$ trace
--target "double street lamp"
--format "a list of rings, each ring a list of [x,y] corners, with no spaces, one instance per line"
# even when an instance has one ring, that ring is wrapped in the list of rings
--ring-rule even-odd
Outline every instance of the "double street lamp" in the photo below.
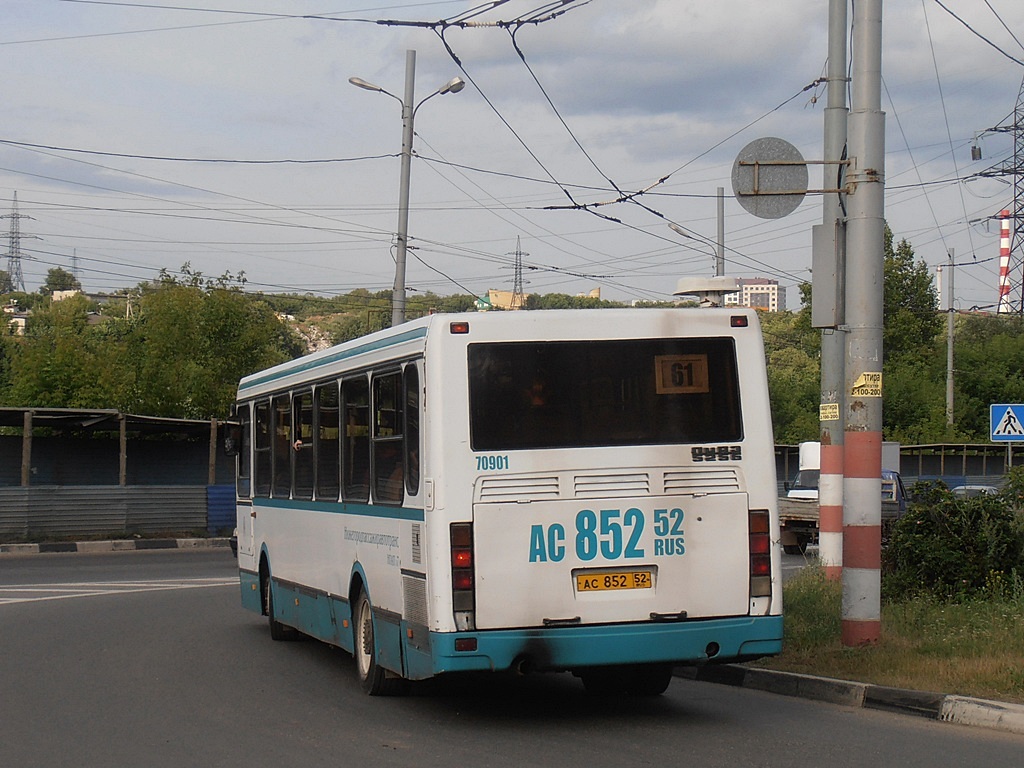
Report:
[[[406,292],[405,279],[407,255],[411,164],[415,115],[420,106],[434,96],[460,92],[466,84],[460,77],[455,77],[414,105],[415,67],[416,51],[407,49],[404,99],[397,96],[378,86],[356,77],[349,78],[350,83],[360,88],[385,94],[399,101],[402,105],[403,135],[401,159],[399,214],[397,234],[396,266],[392,306],[392,327],[405,322]]]

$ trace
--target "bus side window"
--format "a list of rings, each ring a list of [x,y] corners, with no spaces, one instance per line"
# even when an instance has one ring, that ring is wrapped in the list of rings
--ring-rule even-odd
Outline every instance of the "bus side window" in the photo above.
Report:
[[[317,440],[316,455],[317,466],[316,479],[316,499],[337,501],[340,489],[339,472],[339,451],[341,434],[338,386],[336,381],[316,388],[314,396],[314,408]]]
[[[259,497],[266,497],[270,495],[273,470],[272,463],[272,427],[269,400],[255,404],[254,423],[254,494]]]
[[[287,394],[273,398],[272,408],[273,426],[273,485],[271,493],[274,498],[289,498],[291,491],[291,473],[292,435],[290,399]]]
[[[373,382],[373,486],[373,501],[388,504],[398,504],[402,502],[404,485],[403,468],[404,461],[402,435],[403,431],[400,392],[401,374],[397,372],[374,377]]]
[[[342,404],[344,420],[344,432],[342,448],[343,482],[343,498],[347,501],[368,501],[369,495],[370,460],[369,409],[369,386],[365,376],[346,380],[342,384]]]
[[[236,412],[239,425],[237,432],[237,470],[236,491],[237,497],[242,499],[249,498],[251,493],[251,476],[250,431],[251,427],[250,404],[239,405]]]
[[[411,496],[418,494],[420,478],[420,417],[419,408],[420,396],[418,371],[414,362],[405,368],[403,381],[405,392],[404,401],[405,439],[404,443],[405,461],[405,480],[407,493]]]
[[[293,478],[293,498],[312,499],[314,480],[314,460],[315,448],[313,436],[313,414],[312,393],[308,391],[294,396],[293,401],[293,440],[292,444]]]

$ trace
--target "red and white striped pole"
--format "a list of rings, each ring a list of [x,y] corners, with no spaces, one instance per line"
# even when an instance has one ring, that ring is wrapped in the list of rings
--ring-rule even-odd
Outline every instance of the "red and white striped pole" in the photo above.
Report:
[[[845,519],[843,531],[843,614],[841,628],[841,638],[843,646],[854,647],[879,642],[881,629],[880,600],[881,576],[881,431],[846,432],[844,456],[844,513]]]
[[[844,446],[842,442],[838,444],[828,444],[823,441],[820,447],[819,508],[819,556],[826,578],[838,581],[842,578],[843,556],[843,500]]]
[[[846,287],[847,356],[845,372],[845,415],[842,604],[842,644],[849,647],[877,643],[881,635],[881,554],[881,480],[884,241],[884,114],[881,110],[882,0],[858,0],[851,36],[851,109],[849,119],[849,166],[846,179],[852,191],[848,196]]]
[[[1007,209],[1000,212],[1001,226],[999,274],[999,295],[997,312],[1001,314],[1012,312],[1010,301],[1009,265],[1011,244],[1010,225],[1010,214]]]

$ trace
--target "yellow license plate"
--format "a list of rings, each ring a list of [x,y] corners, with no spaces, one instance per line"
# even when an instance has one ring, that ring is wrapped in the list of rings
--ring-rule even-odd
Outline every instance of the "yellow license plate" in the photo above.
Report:
[[[591,572],[576,574],[576,587],[578,592],[587,592],[632,589],[647,589],[653,586],[651,571],[630,571],[626,572]]]

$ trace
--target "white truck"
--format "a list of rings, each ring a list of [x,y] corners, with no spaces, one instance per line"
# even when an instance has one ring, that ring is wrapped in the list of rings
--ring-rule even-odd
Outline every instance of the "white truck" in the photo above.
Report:
[[[793,480],[785,483],[785,496],[779,499],[780,525],[783,549],[788,554],[800,554],[805,552],[808,545],[817,542],[819,523],[818,485],[820,476],[820,442],[804,442],[798,446],[798,471]],[[905,513],[908,499],[904,485],[898,471],[899,466],[900,444],[895,442],[884,442],[882,446],[882,510],[883,538],[885,528]]]

